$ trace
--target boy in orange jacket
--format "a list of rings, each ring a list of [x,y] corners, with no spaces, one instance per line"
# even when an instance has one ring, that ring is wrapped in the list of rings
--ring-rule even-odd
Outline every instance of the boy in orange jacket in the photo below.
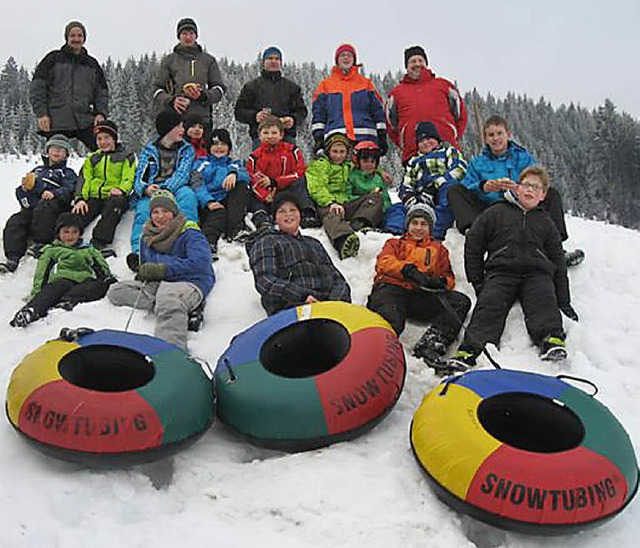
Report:
[[[399,335],[403,330],[408,317],[430,322],[427,329],[413,349],[413,355],[423,359],[427,365],[437,370],[444,364],[442,359],[448,348],[455,340],[471,305],[470,299],[462,293],[454,291],[455,278],[451,268],[448,251],[441,242],[431,239],[431,231],[435,221],[435,214],[432,208],[425,204],[415,204],[406,215],[405,235],[387,240],[376,261],[376,274],[372,292],[368,299],[367,307],[384,317]]]

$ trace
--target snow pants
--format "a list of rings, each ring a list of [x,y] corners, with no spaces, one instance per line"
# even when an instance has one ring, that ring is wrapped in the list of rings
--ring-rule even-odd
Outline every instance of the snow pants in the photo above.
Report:
[[[92,240],[103,246],[112,243],[114,238],[116,228],[122,216],[128,209],[128,198],[125,196],[112,196],[106,199],[93,198],[86,200],[89,209],[86,214],[80,216],[82,220],[84,228],[90,224],[97,216],[101,214],[101,218],[95,226],[92,235]]]
[[[200,226],[210,244],[216,244],[223,233],[228,238],[232,239],[238,232],[242,225],[247,208],[249,196],[249,191],[245,184],[239,183],[233,188],[221,202],[226,207],[214,210],[206,208],[200,208]]]
[[[362,222],[365,226],[376,227],[380,226],[383,218],[383,204],[382,193],[378,192],[373,192],[341,205],[344,207],[344,217],[341,217],[331,212],[329,207],[320,207],[320,214],[325,231],[331,242],[336,247],[336,242],[354,232],[353,228],[350,226],[349,221],[356,220]]]
[[[73,305],[82,302],[89,302],[102,299],[105,295],[109,287],[109,281],[104,279],[88,279],[80,283],[65,279],[59,279],[42,287],[40,292],[31,299],[26,306],[33,308],[37,317],[41,317],[46,316],[49,309],[63,301],[67,302]]]

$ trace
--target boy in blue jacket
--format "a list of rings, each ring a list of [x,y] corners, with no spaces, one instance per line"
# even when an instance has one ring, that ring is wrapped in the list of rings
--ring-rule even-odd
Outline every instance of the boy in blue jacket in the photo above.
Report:
[[[219,238],[224,234],[227,240],[231,241],[246,232],[243,226],[243,221],[247,208],[249,196],[248,188],[250,180],[248,174],[240,161],[234,160],[229,156],[232,149],[232,143],[229,133],[226,129],[220,128],[213,130],[210,141],[210,155],[196,161],[194,170],[200,180],[196,190],[196,195],[200,210],[200,225],[209,242],[214,260],[217,258],[217,246]]]
[[[29,250],[30,254],[37,257],[44,245],[52,242],[55,236],[56,221],[60,213],[69,210],[77,179],[76,173],[66,165],[71,146],[68,138],[60,134],[55,134],[46,142],[42,165],[38,166],[24,176],[20,186],[16,188],[16,196],[22,209],[8,219],[3,232],[3,241],[6,260],[0,264],[0,272],[13,272],[17,269],[20,259],[26,254],[28,239],[32,239],[33,243]]]
[[[483,127],[485,147],[481,154],[472,159],[465,177],[461,184],[452,186],[449,191],[449,201],[459,230],[463,235],[473,223],[477,216],[490,205],[504,198],[505,192],[516,190],[518,178],[524,169],[536,163],[534,157],[524,148],[511,139],[511,135],[506,118],[496,115],[488,117]],[[545,199],[539,204],[549,215],[557,228],[562,241],[568,238],[561,196],[555,188],[549,186]],[[580,248],[566,254],[567,266],[574,266],[584,260],[584,253]]]

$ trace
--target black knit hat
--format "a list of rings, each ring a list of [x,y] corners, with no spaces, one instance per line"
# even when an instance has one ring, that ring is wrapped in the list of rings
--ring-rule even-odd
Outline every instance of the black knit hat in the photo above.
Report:
[[[202,116],[194,112],[190,112],[185,116],[184,121],[184,127],[185,131],[191,127],[195,125],[199,125],[205,128],[206,124]]]
[[[289,191],[282,191],[275,194],[273,213],[275,214],[277,211],[284,203],[289,202],[293,204],[301,213],[302,211],[302,205],[298,195],[293,192]]]
[[[420,46],[416,45],[417,46],[412,46],[404,50],[404,62],[405,68],[407,68],[409,59],[413,56],[418,55],[422,56],[425,60],[425,63],[428,67],[428,58],[426,53],[424,49]]]
[[[78,215],[70,212],[66,212],[59,215],[56,222],[55,227],[55,231],[56,237],[62,227],[77,227],[81,235],[83,231],[83,225],[81,217]]]
[[[432,122],[425,121],[419,122],[416,126],[416,143],[428,138],[432,138],[437,140],[438,142],[442,141],[441,137],[438,132],[436,126]]]
[[[64,37],[66,43],[70,32],[72,28],[80,28],[82,31],[84,40],[82,41],[86,43],[87,35],[86,28],[81,22],[77,21],[71,21],[65,26]]]
[[[217,128],[212,131],[209,146],[211,146],[220,142],[228,144],[229,149],[229,153],[232,149],[232,141],[229,133],[227,129],[223,128]]]
[[[167,109],[160,112],[157,116],[155,122],[156,129],[161,139],[175,127],[182,123],[182,117],[173,109]]]
[[[180,35],[183,30],[193,30],[197,39],[198,35],[198,31],[197,26],[195,22],[192,18],[184,18],[178,21],[177,28],[177,38],[180,39]]]
[[[112,136],[115,142],[118,143],[118,128],[114,121],[108,120],[104,120],[95,124],[93,132],[96,137],[100,133],[106,133]]]

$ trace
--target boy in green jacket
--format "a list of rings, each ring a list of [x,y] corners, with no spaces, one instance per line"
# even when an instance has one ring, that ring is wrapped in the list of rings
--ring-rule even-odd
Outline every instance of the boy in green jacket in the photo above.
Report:
[[[116,255],[110,246],[113,241],[116,228],[123,214],[128,208],[128,196],[132,189],[136,166],[135,155],[118,142],[118,128],[114,122],[106,120],[97,123],[94,129],[98,150],[90,154],[85,160],[76,190],[76,196],[72,211],[81,217],[83,229],[99,215],[103,215],[93,230],[92,244],[107,257]]]
[[[49,309],[55,307],[70,310],[80,302],[89,302],[103,298],[112,282],[116,281],[101,253],[91,245],[84,244],[81,238],[82,228],[82,221],[79,216],[72,213],[62,213],[56,225],[56,238],[53,243],[44,247],[38,261],[35,273],[31,300],[23,308],[18,311],[10,322],[12,327],[24,327],[34,321],[47,315]]]
[[[370,141],[361,141],[355,145],[353,153],[353,159],[354,167],[351,171],[349,177],[349,200],[355,200],[364,196],[380,193],[382,200],[382,213],[392,204],[385,184],[381,175],[378,170],[381,153],[381,151],[377,143]],[[356,230],[367,226],[375,228],[381,227],[382,221],[382,214],[376,221],[366,219],[360,226],[353,227]]]

